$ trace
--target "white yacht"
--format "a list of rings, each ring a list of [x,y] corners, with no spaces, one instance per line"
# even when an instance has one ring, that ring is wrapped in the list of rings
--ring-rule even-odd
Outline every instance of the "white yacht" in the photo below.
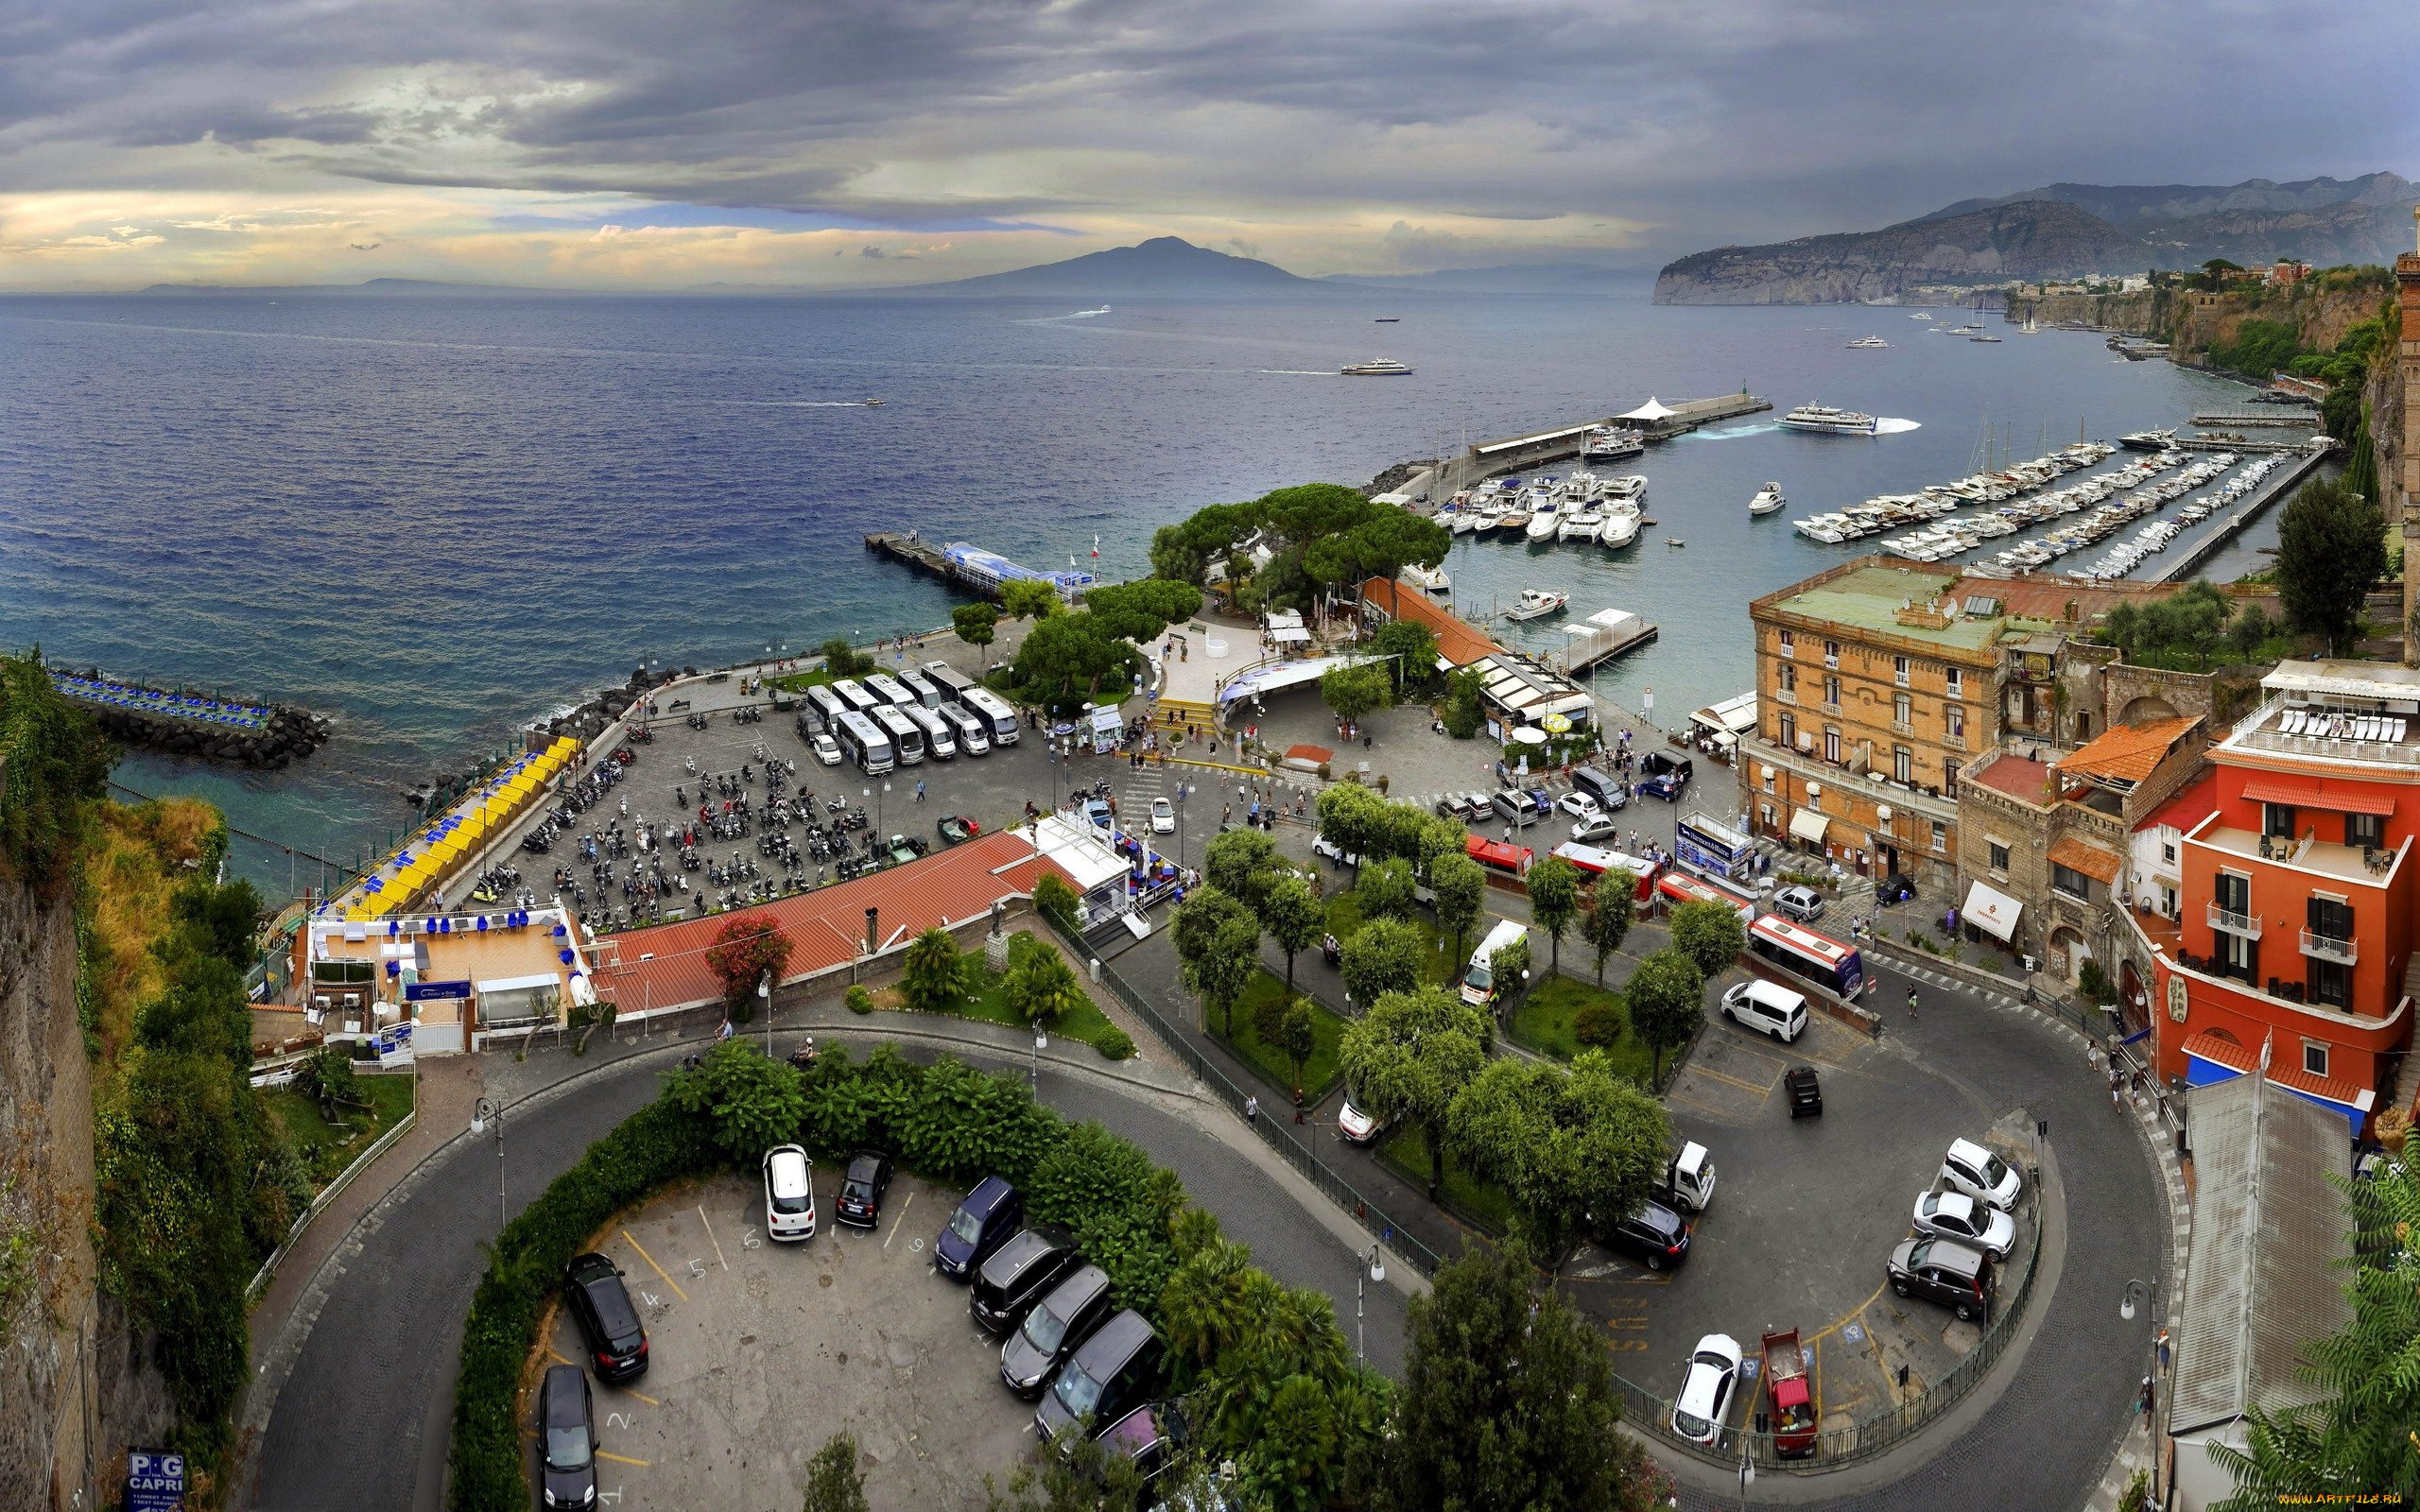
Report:
[[[1533,620],[1564,609],[1568,604],[1569,594],[1566,591],[1524,588],[1517,606],[1505,611],[1505,618],[1517,621]]]
[[[1875,416],[1823,405],[1806,404],[1788,412],[1778,422],[1782,427],[1799,431],[1828,434],[1875,435],[1877,422]]]
[[[1634,542],[1641,522],[1641,514],[1637,504],[1631,499],[1614,498],[1602,504],[1603,521],[1599,539],[1601,544],[1609,549],[1620,549]]]
[[[1550,540],[1554,538],[1562,523],[1561,501],[1553,495],[1548,494],[1536,499],[1526,531],[1526,538],[1530,541]]]
[[[1767,482],[1752,499],[1749,508],[1752,515],[1762,515],[1777,511],[1786,507],[1786,500],[1777,482]]]
[[[1633,427],[1610,424],[1592,427],[1583,439],[1582,454],[1584,460],[1614,459],[1638,455],[1644,451],[1644,437],[1642,432]]]
[[[1634,504],[1644,502],[1648,482],[1644,475],[1630,474],[1610,479],[1600,486],[1602,496],[1608,499],[1627,501]]]
[[[1870,335],[1863,338],[1854,339],[1844,344],[1851,349],[1888,349],[1891,344],[1877,335]]]
[[[1593,542],[1599,539],[1606,521],[1605,515],[1592,506],[1580,506],[1564,512],[1558,531],[1558,540],[1577,540]]]
[[[1340,376],[1379,376],[1409,375],[1415,371],[1411,367],[1392,359],[1378,358],[1363,362],[1348,364],[1340,368]]]

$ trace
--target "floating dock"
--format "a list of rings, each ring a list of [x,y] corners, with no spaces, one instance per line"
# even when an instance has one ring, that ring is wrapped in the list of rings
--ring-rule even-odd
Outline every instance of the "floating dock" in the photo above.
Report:
[[[2239,427],[2246,426],[2316,428],[2321,422],[2318,414],[2309,410],[2282,410],[2278,405],[2258,410],[2210,410],[2194,413],[2190,424],[2201,427]]]
[[[1771,401],[1744,392],[1659,406],[1667,412],[1654,419],[1620,416],[1586,421],[1527,435],[1473,444],[1447,467],[1449,494],[1488,477],[1524,470],[1539,464],[1579,455],[1587,432],[1601,426],[1617,425],[1638,430],[1645,441],[1668,440],[1715,421],[1774,408]],[[1437,491],[1425,487],[1431,480],[1425,474],[1403,486],[1403,491]]]
[[[1624,610],[1609,609],[1588,616],[1582,624],[1564,627],[1571,642],[1559,661],[1564,676],[1575,676],[1659,639],[1659,627]]]
[[[1003,583],[1013,580],[1048,581],[1065,599],[1075,599],[1098,580],[1094,574],[1079,571],[1054,572],[1035,571],[961,541],[938,545],[925,541],[914,531],[907,533],[874,532],[864,536],[865,549],[960,586],[982,596],[997,600]]]

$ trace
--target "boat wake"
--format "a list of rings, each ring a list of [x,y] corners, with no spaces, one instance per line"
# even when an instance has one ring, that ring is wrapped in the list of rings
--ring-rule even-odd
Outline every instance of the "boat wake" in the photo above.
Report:
[[[1029,325],[1058,323],[1070,320],[1100,317],[1112,313],[1109,307],[1104,306],[1050,317],[1028,318],[1012,320],[1009,323]]]
[[[777,401],[718,400],[706,403],[752,407],[844,407],[856,408],[867,407],[865,400],[844,401]]]
[[[1737,438],[1777,431],[1781,428],[1778,424],[1765,423],[1687,432],[1683,438],[1721,440]]]
[[[1337,376],[1333,369],[1310,370],[1283,369],[1254,369],[1257,373],[1278,375],[1328,376]]]
[[[1921,422],[1907,419],[1878,418],[1873,434],[1881,435],[1906,433],[1920,428]]]

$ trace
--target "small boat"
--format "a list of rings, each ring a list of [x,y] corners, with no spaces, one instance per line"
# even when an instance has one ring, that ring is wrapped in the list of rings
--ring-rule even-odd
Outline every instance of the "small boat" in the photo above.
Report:
[[[1505,611],[1505,618],[1516,621],[1533,620],[1567,608],[1569,593],[1559,590],[1543,590],[1524,588],[1517,606]]]
[[[1911,319],[1928,321],[1934,318],[1927,313],[1920,313],[1913,314],[1910,317]]]
[[[2020,328],[2020,334],[2040,334],[2042,328],[2032,313],[2029,312],[2028,318]]]
[[[1498,519],[1498,528],[1508,534],[1520,535],[1525,533],[1531,520],[1531,510],[1516,505],[1509,507]]]
[[[1378,376],[1409,375],[1415,370],[1410,367],[1392,359],[1378,358],[1363,362],[1348,364],[1340,368],[1340,376]]]
[[[1665,538],[1665,543],[1669,547],[1685,547],[1685,541],[1676,538]]]
[[[885,403],[882,399],[870,397],[864,401],[865,407],[881,407]]]
[[[1749,508],[1752,515],[1762,515],[1777,511],[1785,507],[1787,503],[1777,482],[1767,482],[1752,499]]]
[[[1979,333],[1970,336],[1969,341],[1982,343],[1998,343],[2002,341],[2002,337],[1987,334]]]
[[[1403,567],[1401,574],[1403,580],[1432,593],[1444,593],[1450,592],[1451,586],[1450,578],[1441,566],[1437,568],[1426,568],[1414,563]]]
[[[1374,323],[1400,323],[1400,318],[1374,318]]]
[[[1891,344],[1876,335],[1869,336],[1849,341],[1844,345],[1851,349],[1887,349]]]

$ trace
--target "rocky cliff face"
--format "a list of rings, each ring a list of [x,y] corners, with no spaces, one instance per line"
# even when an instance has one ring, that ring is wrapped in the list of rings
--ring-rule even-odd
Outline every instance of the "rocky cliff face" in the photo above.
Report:
[[[2051,201],[2027,201],[1943,219],[1910,222],[1871,232],[1816,236],[1770,246],[1719,249],[1683,258],[1661,270],[1652,296],[1658,304],[1789,304],[1889,301],[1918,285],[1935,284],[1975,285],[2072,277],[2135,262],[2132,238],[2076,206]]]

